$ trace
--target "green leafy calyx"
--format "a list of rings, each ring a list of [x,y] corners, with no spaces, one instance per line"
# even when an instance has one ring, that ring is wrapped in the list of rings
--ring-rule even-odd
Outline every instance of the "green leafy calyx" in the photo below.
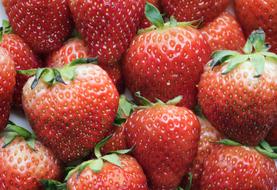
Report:
[[[2,27],[0,27],[0,42],[2,42],[3,36],[5,34],[11,34],[12,32],[12,28],[7,20],[3,20],[2,23]]]
[[[49,180],[43,179],[44,180],[40,180],[40,182],[44,188],[46,190],[64,190],[68,189],[66,187],[66,183],[64,183],[57,181],[53,180]]]
[[[29,76],[35,76],[33,81],[31,85],[31,89],[34,89],[38,84],[40,80],[42,80],[47,84],[50,86],[55,85],[53,84],[59,83],[66,84],[65,82],[66,80],[70,81],[74,80],[76,73],[76,66],[83,64],[88,64],[92,63],[93,64],[97,63],[97,58],[81,58],[75,60],[61,68],[43,68],[27,70],[22,70],[16,71],[20,74],[26,75]]]
[[[242,53],[236,51],[226,50],[217,51],[213,53],[211,62],[208,64],[213,68],[224,63],[226,63],[226,65],[223,70],[222,73],[224,76],[236,68],[241,64],[247,61],[250,61],[253,65],[257,73],[253,76],[255,77],[259,77],[263,74],[265,66],[266,60],[271,60],[276,63],[277,63],[277,55],[268,51],[270,49],[269,45],[265,43],[265,33],[262,29],[258,29],[260,30],[253,31],[246,43]]]

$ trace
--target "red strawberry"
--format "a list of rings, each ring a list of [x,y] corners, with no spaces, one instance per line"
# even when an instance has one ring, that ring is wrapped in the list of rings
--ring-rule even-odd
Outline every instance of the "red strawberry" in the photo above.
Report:
[[[213,51],[220,50],[224,50],[224,49],[241,51],[243,48],[246,41],[245,40],[244,35],[240,26],[233,15],[227,12],[223,12],[220,16],[213,21],[209,23],[203,28],[202,27],[201,31],[203,35],[209,43]]]
[[[252,33],[244,49],[244,53],[232,51],[219,51],[214,54],[211,64],[206,67],[206,71],[202,76],[199,86],[199,102],[205,115],[217,129],[230,138],[245,144],[252,145],[256,145],[265,138],[270,129],[276,125],[277,121],[277,55],[273,53],[268,52],[268,47],[264,44],[265,36],[263,31],[259,30]]]
[[[134,39],[127,52],[123,61],[123,74],[125,78],[126,85],[133,94],[139,90],[143,96],[153,101],[157,98],[166,101],[180,95],[184,97],[180,104],[191,108],[197,103],[197,85],[203,70],[203,66],[208,62],[211,51],[209,46],[199,31],[189,26],[189,23],[178,23],[173,19],[168,23],[164,23],[162,17],[157,9],[148,3],[146,9],[148,19],[157,25],[151,30],[147,29],[135,38]],[[152,15],[156,15],[153,20]]]
[[[7,50],[1,47],[0,48],[0,98],[0,131],[5,128],[6,125],[9,117],[11,104],[12,103],[12,99],[14,88],[16,81],[15,76],[16,78],[15,64]]]
[[[184,107],[177,107],[173,105],[166,105],[160,101],[155,104],[151,103],[149,108],[139,110],[134,112],[124,125],[126,130],[126,138],[128,146],[130,147],[134,146],[133,156],[136,158],[144,170],[152,190],[158,190],[163,189],[167,190],[176,189],[184,176],[189,171],[189,167],[196,155],[200,134],[200,125],[198,119],[191,111]],[[174,101],[167,104],[178,103]]]
[[[271,145],[276,146],[277,146],[277,126],[276,126],[272,128],[270,132],[269,132],[267,137],[266,138],[266,139]]]
[[[277,1],[275,0],[235,0],[235,7],[236,13],[244,31],[247,36],[251,34],[252,31],[261,27],[263,28],[267,35],[267,42],[269,42],[272,47],[272,51],[277,54]]]
[[[88,154],[98,141],[104,137],[111,129],[112,124],[115,117],[118,106],[119,95],[113,83],[106,72],[96,65],[92,64],[82,64],[86,63],[90,63],[96,59],[79,59],[74,61],[70,64],[58,69],[49,69],[51,68],[39,69],[36,71],[36,77],[30,78],[24,87],[23,92],[23,107],[31,125],[41,141],[46,145],[51,148],[58,157],[65,162],[73,161]],[[22,71],[22,73],[31,74],[35,74],[33,71]]]
[[[168,15],[173,16],[179,21],[185,21],[198,20],[203,19],[205,23],[206,22],[210,22],[226,9],[229,3],[229,0],[161,0],[161,3],[164,10]]]
[[[66,0],[54,0],[50,1],[46,0],[29,0],[25,1],[19,0],[3,0],[3,4],[12,26],[14,32],[24,39],[30,46],[35,52],[42,53],[47,53],[57,49],[62,46],[63,42],[64,42],[71,32],[71,22],[70,11],[67,4]]]
[[[153,24],[150,22],[149,21],[145,16],[140,25],[140,28],[146,28],[151,26]],[[152,4],[158,8],[158,9],[162,8],[160,6],[160,0],[148,0],[146,1]]]
[[[0,189],[2,190],[6,189],[9,190],[26,189],[39,190],[42,188],[39,182],[42,179],[59,179],[61,176],[61,171],[62,173],[60,162],[54,157],[53,153],[39,142],[34,139],[34,134],[26,130],[13,124],[9,124],[5,130],[4,136],[0,138],[0,142],[1,146],[0,151]]]
[[[109,0],[111,1],[99,0],[92,1],[84,0],[68,0],[73,17],[79,31],[84,38],[86,43],[88,44],[90,56],[94,57],[98,57],[100,64],[113,64],[119,61],[122,55],[128,47],[130,42],[135,35],[139,26],[141,20],[143,16],[143,10],[145,2],[144,0]]]
[[[192,185],[192,190],[199,190],[200,188],[201,177],[203,172],[203,165],[206,158],[208,157],[212,150],[214,146],[213,142],[216,142],[222,139],[223,136],[204,118],[202,118],[198,117],[199,120],[201,125],[201,132],[199,144],[198,151],[197,155],[193,162],[192,166],[190,170],[193,176]],[[185,187],[187,183],[186,179],[185,182],[183,186]]]
[[[259,153],[252,148],[237,146],[220,146],[212,151],[205,161],[204,166],[204,171],[201,180],[201,190],[228,189],[259,190],[274,190],[277,185],[277,170],[275,164],[273,160]]]
[[[0,47],[4,48],[9,52],[11,57],[14,61],[16,70],[24,70],[28,69],[37,68],[39,67],[39,63],[36,56],[35,56],[33,52],[29,47],[23,40],[22,38],[15,34],[11,34],[11,29],[8,22],[7,21],[3,21],[2,33],[0,35]],[[22,89],[24,85],[28,79],[28,77],[20,74],[17,74],[16,79],[16,84],[13,97],[14,102],[13,103],[15,106],[20,107],[22,106],[21,95],[22,97]]]

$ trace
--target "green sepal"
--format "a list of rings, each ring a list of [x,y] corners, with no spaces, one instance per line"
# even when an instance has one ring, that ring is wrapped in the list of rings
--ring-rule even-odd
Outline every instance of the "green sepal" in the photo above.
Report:
[[[40,181],[41,185],[42,184],[44,190],[64,190],[68,189],[66,187],[66,183],[62,183],[58,181],[52,180],[43,179],[41,180]]]
[[[12,32],[12,28],[9,22],[9,21],[4,19],[3,21],[2,19],[2,27],[0,27],[0,41],[1,43],[3,39],[3,35],[6,34],[11,34]]]
[[[260,153],[272,159],[277,159],[277,153],[271,152],[268,151],[259,146],[255,147],[255,149]]]
[[[189,183],[186,185],[185,190],[190,190],[192,186],[193,178],[193,177],[192,173],[188,173]]]
[[[166,102],[166,105],[176,105],[182,101],[183,97],[184,96],[178,96]]]
[[[221,51],[215,51],[212,55],[212,59],[210,63],[209,64],[212,69],[217,66],[223,63],[230,58],[234,56],[236,56],[241,55],[238,52],[229,50],[223,50]]]
[[[6,132],[8,133],[4,133],[4,137],[5,135],[4,140],[4,145],[3,143],[2,148],[6,148],[11,142],[12,144],[12,142],[18,135],[14,132]]]
[[[107,161],[117,166],[121,167],[121,164],[120,159],[118,155],[114,153],[110,154],[109,154],[102,157],[102,159]]]
[[[92,170],[96,173],[100,172],[102,169],[104,165],[103,158],[99,158],[101,159],[96,159],[91,161],[88,166],[89,166],[91,170]]]
[[[203,119],[206,119],[205,115],[203,113],[201,108],[199,104],[195,106],[193,110],[195,114]]]
[[[101,152],[101,148],[109,141],[107,140],[110,140],[113,135],[110,135],[106,137],[96,144],[95,148],[94,149],[94,153],[96,157],[97,158],[101,158],[102,156]]]
[[[226,67],[222,72],[223,75],[225,75],[232,71],[233,70],[242,63],[248,60],[249,56],[247,55],[236,55],[238,56],[234,56],[227,60],[226,62],[228,63]]]
[[[155,104],[153,103],[149,100],[146,98],[142,96],[140,92],[136,92],[135,95],[139,100],[140,104],[144,106],[152,106]]]
[[[177,189],[175,190],[185,190],[181,187],[177,187]]]
[[[277,63],[277,54],[270,52],[264,52],[260,53],[263,54],[266,58],[271,60],[276,63]]]
[[[31,85],[31,88],[32,90],[38,85],[39,81],[43,74],[44,73],[48,71],[48,68],[40,68],[38,69],[37,70],[35,76],[35,78]],[[47,77],[46,78],[49,80]]]
[[[255,52],[267,51],[268,49],[266,48],[268,48],[266,44],[265,43],[265,33],[262,29],[258,29],[258,30],[253,31],[249,37],[249,39],[248,39],[251,43],[252,44],[254,49],[255,49]]]
[[[76,59],[69,64],[64,67],[68,66],[70,67],[83,64],[97,64],[98,58],[96,57],[94,58],[82,58]]]
[[[111,153],[119,154],[120,155],[127,154],[133,151],[134,150],[134,146],[129,149],[118,150],[110,152]]]
[[[254,54],[250,55],[250,60],[253,64],[255,68],[256,72],[256,76],[255,74],[254,77],[259,77],[264,73],[265,65],[265,61],[266,61],[264,56],[260,54]]]
[[[275,146],[273,147],[271,147],[274,152],[277,152],[277,147]]]
[[[171,16],[170,19],[170,25],[174,27],[175,27],[179,24],[178,23],[174,16]]]
[[[219,141],[216,143],[225,145],[230,146],[243,146],[241,144],[232,140],[228,139],[223,139]]]
[[[26,139],[26,142],[29,147],[33,150],[35,150],[35,139],[33,138],[30,138]]]
[[[253,50],[253,46],[250,40],[251,39],[248,39],[243,49],[243,52],[246,54],[251,54]]]
[[[148,20],[154,25],[159,28],[159,27],[163,27],[164,25],[164,20],[159,10],[152,4],[148,2],[146,2],[145,9],[145,15]]]
[[[267,151],[273,153],[274,151],[272,147],[271,147],[269,143],[264,140],[260,142],[260,146],[266,150]]]

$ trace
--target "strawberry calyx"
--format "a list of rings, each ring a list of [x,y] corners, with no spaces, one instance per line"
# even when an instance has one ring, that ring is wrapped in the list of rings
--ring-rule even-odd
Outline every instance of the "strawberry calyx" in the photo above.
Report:
[[[272,159],[277,159],[277,152],[274,151],[276,151],[275,147],[271,147],[270,144],[263,140],[264,141],[261,141],[259,145],[255,147],[254,147],[256,151],[257,151],[262,154]],[[220,141],[216,143],[221,144],[228,146],[245,146],[235,141],[228,139],[223,139]]]
[[[2,26],[0,28],[0,42],[2,42],[3,36],[5,34],[11,34],[12,32],[12,28],[9,22],[10,21],[8,21],[4,19],[3,21],[2,19]]]
[[[34,80],[31,85],[31,89],[34,89],[38,84],[41,79],[47,84],[51,86],[58,83],[66,84],[65,81],[70,81],[74,80],[76,74],[75,69],[76,71],[76,66],[83,64],[96,64],[97,62],[97,58],[81,58],[75,60],[61,68],[42,68],[26,70],[18,70],[17,73],[29,76],[35,76]]]
[[[263,74],[265,66],[266,60],[270,60],[274,62],[275,63],[277,63],[277,54],[270,52],[269,51],[270,47],[269,45],[265,43],[265,33],[262,29],[258,29],[258,30],[253,31],[251,35],[249,37],[243,49],[243,53],[238,52],[236,51],[226,50],[222,50],[214,52],[212,56],[212,60],[208,63],[212,69],[215,67],[224,63],[226,64],[226,68],[225,66],[221,74],[225,75],[229,73],[236,68],[241,64],[247,61],[250,61],[253,65],[257,73],[253,76],[257,78],[259,77]]]
[[[193,180],[193,176],[191,172],[189,172],[188,175],[188,183],[185,188],[186,189],[181,188],[183,187],[179,187],[175,190],[189,190],[191,189]]]
[[[163,18],[163,16],[160,12],[159,9],[152,4],[148,2],[146,2],[145,9],[145,16],[152,24],[153,25],[145,29],[142,29],[138,31],[138,34],[140,34],[148,32],[159,29],[164,29],[172,27],[184,27],[191,26],[197,28],[199,27],[202,22],[202,20],[198,20],[189,22],[177,22],[177,21],[172,15],[170,18],[169,22],[165,22]]]
[[[28,130],[17,125],[11,121],[9,121],[8,124],[4,130],[4,131],[0,134],[4,136],[4,143],[2,147],[2,148],[6,148],[7,146],[13,142],[13,140],[17,138],[18,137],[23,137],[29,147],[34,150],[35,150],[35,141],[36,137],[35,134],[29,131]]]
[[[47,180],[44,179],[40,180],[40,182],[44,188],[46,190],[64,190],[68,189],[66,187],[66,183],[64,183],[54,180]]]

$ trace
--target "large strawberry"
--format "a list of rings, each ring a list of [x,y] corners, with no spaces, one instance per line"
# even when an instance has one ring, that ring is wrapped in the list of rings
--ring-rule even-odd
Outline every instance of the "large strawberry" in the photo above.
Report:
[[[24,41],[22,38],[15,34],[11,34],[11,27],[8,22],[4,20],[3,23],[0,33],[0,47],[2,47],[6,49],[9,53],[15,64],[15,69],[18,70],[24,70],[28,69],[37,68],[40,66],[36,56],[35,56],[33,52],[29,47]],[[22,89],[26,81],[27,81],[28,77],[20,74],[17,74],[16,79],[16,83],[13,98],[13,104],[16,106],[21,107],[22,105],[21,99],[22,93]]]
[[[35,140],[35,135],[25,129],[10,123],[4,131],[3,135],[0,139],[0,146],[1,144],[0,153],[0,190],[15,190],[20,189],[25,190],[30,189],[35,190],[39,190],[42,188],[39,181],[43,179],[60,179],[62,170],[61,169],[61,163],[57,160],[52,152],[47,148],[39,142]]]
[[[215,148],[205,161],[203,174],[201,180],[201,190],[227,189],[256,190],[272,190],[276,189],[277,185],[277,169],[273,160],[264,155],[261,154],[254,149],[249,147],[239,146],[230,146],[220,145]]]
[[[229,3],[229,0],[161,0],[161,3],[164,10],[169,16],[174,16],[179,21],[185,21],[198,20],[203,19],[204,22],[208,22],[213,20],[215,18],[222,12],[225,10]]]
[[[15,64],[7,50],[1,47],[0,48],[0,79],[1,77],[0,84],[0,131],[5,128],[6,125],[9,117],[12,100],[13,93],[16,81],[16,77]]]
[[[200,125],[198,119],[191,111],[184,107],[179,107],[172,105],[179,102],[175,100],[164,103],[160,100],[154,104],[143,98],[143,100],[146,104],[138,110],[134,112],[124,125],[126,130],[126,140],[129,147],[134,146],[133,156],[136,158],[144,170],[146,175],[148,178],[150,187],[154,190],[170,190],[176,189],[181,182],[182,178],[186,175],[189,170],[189,167],[196,155],[200,134]]]
[[[277,55],[268,51],[268,47],[265,43],[265,33],[261,30],[253,32],[243,49],[244,53],[240,53],[235,51],[219,51],[214,53],[212,62],[206,67],[206,71],[202,76],[199,86],[199,102],[205,115],[217,129],[230,138],[245,144],[252,145],[256,145],[265,138],[270,129],[276,125],[277,121]]]
[[[151,26],[152,24],[145,16],[140,25],[140,28],[146,28]],[[160,0],[149,0],[145,1],[148,2],[152,4],[158,8],[159,10],[161,8],[160,4]]]
[[[85,64],[95,61],[95,59],[78,59],[61,68],[45,68],[36,70],[24,71],[20,72],[36,76],[29,79],[23,89],[23,107],[31,125],[40,140],[46,145],[51,148],[58,157],[65,162],[72,161],[84,156],[90,152],[97,142],[107,135],[110,130],[118,108],[119,95],[113,83],[106,72],[96,65],[92,64]]]
[[[72,26],[70,11],[67,4],[66,0],[28,0],[24,1],[20,0],[2,0],[4,6],[7,14],[11,23],[14,32],[24,39],[25,43],[26,41],[34,51],[40,53],[47,53],[57,49],[62,46],[63,43],[71,32],[71,24]]]
[[[177,96],[182,95],[183,99],[180,104],[191,108],[197,103],[197,89],[196,85],[199,83],[200,77],[203,71],[203,66],[208,62],[211,51],[209,46],[199,31],[190,26],[189,23],[177,23],[175,19],[171,18],[171,22],[165,23],[159,11],[152,5],[147,3],[146,8],[147,18],[155,25],[150,28],[144,30],[134,39],[127,52],[123,61],[123,74],[126,80],[126,85],[133,94],[139,90],[143,96],[153,101],[157,98],[161,99],[163,101],[167,101]]]
[[[257,29],[261,27],[265,31],[267,36],[267,40],[270,44],[272,47],[272,51],[277,54],[277,1],[275,0],[235,0],[235,9],[236,13],[244,31],[247,36],[251,34],[252,31]]]
[[[213,51],[220,50],[226,50],[224,49],[242,51],[246,41],[244,35],[240,26],[233,15],[227,12],[223,12],[220,16],[213,21],[209,23],[204,27],[200,30],[209,43]]]
[[[93,1],[85,0],[68,0],[73,17],[79,31],[84,38],[89,48],[89,55],[93,57],[98,57],[100,64],[113,64],[119,61],[122,55],[128,47],[130,42],[136,33],[143,16],[143,10],[145,2],[144,0],[111,0],[107,1],[103,0],[97,0]]]
[[[99,189],[108,190],[148,190],[146,178],[141,167],[134,158],[128,155],[124,155],[131,150],[119,150],[109,154],[105,155],[101,154],[100,150],[105,143],[110,137],[109,136],[97,144],[95,148],[94,153],[96,158],[82,163],[70,171],[65,179],[65,183],[61,183],[57,181],[46,180],[42,181],[46,190],[58,189],[71,190],[82,190],[86,189],[93,190],[101,190]]]

